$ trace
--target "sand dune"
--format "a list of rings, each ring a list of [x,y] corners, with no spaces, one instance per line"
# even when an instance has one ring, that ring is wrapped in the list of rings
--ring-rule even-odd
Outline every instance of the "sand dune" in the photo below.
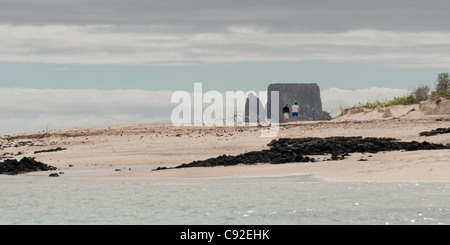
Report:
[[[332,120],[335,121],[345,121],[350,120],[357,121],[378,120],[401,119],[411,119],[440,118],[443,116],[450,115],[450,99],[432,99],[425,101],[420,102],[420,104],[391,106],[386,108],[382,107],[378,107],[374,109],[370,109],[359,107],[354,107],[346,109],[337,117]]]

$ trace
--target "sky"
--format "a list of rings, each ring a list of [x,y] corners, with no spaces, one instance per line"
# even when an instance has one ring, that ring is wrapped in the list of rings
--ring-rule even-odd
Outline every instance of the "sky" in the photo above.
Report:
[[[176,105],[170,102],[173,91],[193,91],[194,83],[202,83],[204,91],[264,91],[270,83],[315,83],[319,84],[324,109],[334,115],[340,114],[340,109],[370,100],[402,96],[422,84],[433,88],[438,74],[450,70],[450,28],[447,21],[450,2],[434,0],[425,1],[411,0],[405,1],[330,0],[322,1],[284,0],[277,1],[259,0],[222,1],[214,0],[169,0],[165,1],[141,0],[0,0],[0,112],[0,135],[79,127],[170,121],[170,113]]]

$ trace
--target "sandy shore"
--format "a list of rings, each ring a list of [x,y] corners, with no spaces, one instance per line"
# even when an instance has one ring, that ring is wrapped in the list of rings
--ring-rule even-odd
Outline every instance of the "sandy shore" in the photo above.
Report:
[[[450,115],[442,115],[437,117],[401,118],[391,118],[351,121],[339,119],[323,122],[299,122],[280,125],[277,137],[273,138],[261,137],[261,127],[175,127],[170,124],[144,124],[64,130],[2,137],[0,143],[2,147],[1,154],[4,158],[9,156],[18,159],[27,156],[58,168],[61,173],[60,178],[99,180],[119,180],[142,179],[158,181],[203,180],[243,179],[296,178],[307,181],[423,181],[429,182],[442,181],[450,181],[450,150],[404,151],[381,152],[376,154],[363,153],[355,153],[344,160],[334,161],[325,161],[330,156],[316,156],[317,162],[278,164],[241,165],[225,167],[194,168],[153,171],[156,167],[171,167],[197,160],[201,160],[225,154],[234,155],[250,151],[268,149],[267,144],[273,139],[287,137],[320,137],[341,136],[392,137],[404,141],[426,141],[433,143],[450,144],[450,134],[443,134],[427,137],[419,136],[420,132],[450,126]],[[49,172],[35,172],[15,177],[22,178],[28,176],[48,176]],[[58,147],[66,149],[61,151],[34,153],[36,151],[54,149]],[[363,158],[368,161],[357,161]]]

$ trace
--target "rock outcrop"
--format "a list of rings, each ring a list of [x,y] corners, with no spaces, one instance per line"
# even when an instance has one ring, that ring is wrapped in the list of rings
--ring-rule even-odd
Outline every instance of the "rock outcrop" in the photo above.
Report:
[[[267,107],[268,113],[268,117],[271,118],[272,114],[271,109],[271,105],[274,101],[271,100],[270,95],[272,91],[279,91],[279,121],[283,123],[283,115],[282,108],[287,104],[291,107],[296,101],[300,108],[300,114],[298,118],[299,121],[331,120],[332,118],[328,113],[323,111],[322,107],[322,103],[320,94],[320,90],[319,86],[315,83],[279,83],[277,84],[270,84],[268,87],[268,103]]]
[[[445,134],[449,133],[450,135],[450,127],[446,128],[438,128],[433,130],[427,131],[425,131],[418,134],[421,136],[432,136],[440,134]]]
[[[3,161],[5,162],[0,162],[0,174],[16,175],[19,174],[30,172],[39,171],[43,171],[56,170],[56,167],[50,166],[41,162],[35,160],[34,158],[25,157],[18,161],[15,159],[10,159]]]
[[[323,111],[319,85],[315,83],[279,83],[275,84],[270,84],[267,89],[268,97],[268,101],[264,111],[260,108],[264,108],[259,100],[256,102],[258,105],[256,114],[254,111],[255,105],[252,112],[248,102],[256,96],[251,93],[247,99],[245,112],[246,122],[255,122],[251,115],[257,115],[256,117],[261,121],[265,120],[265,118],[272,118],[272,103],[278,107],[278,117],[280,123],[284,121],[282,109],[287,103],[291,109],[291,107],[296,101],[300,108],[300,114],[297,121],[308,121],[327,120],[331,120],[332,118],[327,112]],[[271,91],[278,91],[279,98],[277,102],[271,98]],[[289,118],[293,118],[291,114]],[[274,113],[275,118],[277,117]]]
[[[403,150],[407,151],[426,150],[450,149],[450,145],[436,144],[430,143],[425,141],[421,142],[414,141],[410,142],[402,142],[392,138],[374,138],[352,137],[336,137],[318,138],[311,137],[307,138],[282,138],[268,143],[269,149],[260,151],[252,151],[235,156],[227,155],[223,155],[213,158],[183,164],[173,168],[201,167],[230,166],[240,164],[245,164],[268,163],[276,164],[296,162],[312,162],[317,161],[310,155],[324,155],[331,154],[330,160],[342,160],[351,153],[359,152],[363,153],[367,152],[372,153],[376,153],[382,151],[396,151]],[[169,169],[164,167],[160,167],[155,170]]]

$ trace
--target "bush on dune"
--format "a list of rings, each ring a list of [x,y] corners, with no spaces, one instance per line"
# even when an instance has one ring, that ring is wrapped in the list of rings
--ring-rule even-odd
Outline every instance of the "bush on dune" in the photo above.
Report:
[[[450,98],[450,81],[448,72],[439,74],[436,82],[436,86],[434,91],[430,91],[429,87],[425,85],[420,86],[410,93],[403,96],[395,97],[391,99],[382,101],[381,100],[369,101],[365,103],[361,103],[357,106],[372,109],[373,109],[379,106],[382,107],[386,107],[396,105],[406,105],[417,104],[430,98],[440,98],[438,97],[446,98]]]

